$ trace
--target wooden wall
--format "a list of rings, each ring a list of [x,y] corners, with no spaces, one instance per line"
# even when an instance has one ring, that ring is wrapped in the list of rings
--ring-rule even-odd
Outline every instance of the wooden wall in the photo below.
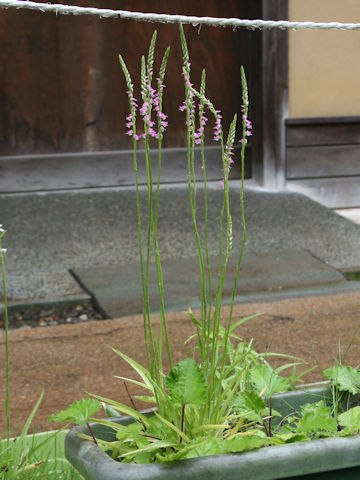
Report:
[[[155,27],[148,23],[91,17],[59,16],[49,13],[10,9],[0,11],[0,155],[13,155],[130,149],[129,139],[124,136],[125,120],[128,110],[125,84],[117,58],[118,53],[123,54],[135,82],[139,81],[140,55],[146,54],[150,38]],[[235,31],[222,28],[185,26],[192,63],[193,80],[198,83],[203,66],[207,71],[207,91],[214,103],[224,111],[224,124],[228,123],[235,112],[239,113],[241,104],[240,65],[245,65],[250,82],[253,74],[251,66],[255,59],[251,57],[253,32],[243,29]],[[252,1],[182,0],[154,0],[150,3],[144,0],[86,0],[67,3],[116,9],[245,18],[251,16]],[[165,109],[169,116],[169,127],[165,140],[165,147],[180,147],[185,145],[184,117],[177,107],[183,100],[183,89],[181,81],[181,51],[177,25],[155,24],[158,31],[157,67],[160,56],[168,44],[172,47],[166,78]]]
[[[339,208],[360,207],[360,117],[320,117],[316,118],[298,118],[288,119],[286,125],[286,166],[287,188],[305,193],[314,199],[332,208]]]

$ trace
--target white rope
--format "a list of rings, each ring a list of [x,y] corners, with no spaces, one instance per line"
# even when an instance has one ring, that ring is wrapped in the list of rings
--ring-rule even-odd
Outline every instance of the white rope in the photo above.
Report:
[[[27,9],[66,15],[93,15],[104,18],[113,18],[130,19],[140,21],[166,23],[174,23],[191,24],[195,26],[203,25],[228,27],[237,28],[243,27],[253,29],[273,29],[273,28],[298,30],[303,29],[321,29],[360,30],[360,23],[348,23],[330,22],[326,23],[308,22],[273,21],[257,20],[244,20],[236,18],[220,18],[174,15],[135,12],[120,10],[115,10],[85,7],[81,7],[69,5],[40,3],[30,1],[16,0],[0,0],[0,8],[7,8]]]

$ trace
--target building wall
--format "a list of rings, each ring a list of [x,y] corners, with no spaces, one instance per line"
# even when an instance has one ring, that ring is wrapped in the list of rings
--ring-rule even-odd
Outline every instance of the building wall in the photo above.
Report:
[[[314,30],[293,31],[289,30],[289,117],[310,117],[349,116],[360,115],[360,90],[359,86],[360,72],[359,54],[360,50],[360,31],[346,31],[338,30],[334,31]],[[360,0],[289,0],[289,20],[294,21],[305,21],[309,20],[323,22],[336,21],[354,23],[360,22]]]

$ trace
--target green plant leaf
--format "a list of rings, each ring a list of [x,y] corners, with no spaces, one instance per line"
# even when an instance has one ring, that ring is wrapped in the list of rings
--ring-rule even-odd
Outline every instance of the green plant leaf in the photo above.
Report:
[[[175,404],[200,406],[203,405],[206,400],[207,384],[204,374],[194,360],[187,358],[173,367],[166,379],[166,385],[172,400]]]
[[[173,431],[175,432],[177,436],[181,438],[186,442],[190,442],[190,438],[182,431],[175,425],[163,417],[161,416],[156,412],[154,412],[156,416],[163,424],[163,428],[164,430],[164,426],[168,427]]]
[[[135,395],[134,398],[144,402],[150,403],[152,404],[156,403],[156,398],[154,396],[150,396],[140,395],[141,396]]]
[[[197,441],[193,448],[189,448],[184,458],[193,458],[213,455],[220,454],[224,452],[223,447],[224,442],[220,439],[216,438],[207,439],[203,440],[200,444]]]
[[[249,321],[250,320],[263,315],[263,313],[256,313],[258,314],[253,314],[244,318],[243,318],[232,324],[230,328],[230,332],[231,332],[238,327],[243,324]]]
[[[130,452],[125,453],[121,456],[125,457],[129,456],[138,455],[139,453],[150,452],[154,452],[159,449],[167,448],[172,447],[174,448],[179,446],[180,445],[176,442],[161,440],[162,441],[155,441],[150,444],[146,446]]]
[[[349,366],[336,365],[327,369],[323,372],[337,388],[341,391],[347,391],[353,394],[356,394],[360,392],[360,372],[354,368]]]
[[[275,438],[279,439],[283,444],[296,443],[296,442],[307,441],[309,440],[307,436],[303,434],[299,433],[295,433],[289,432],[291,433],[277,433]]]
[[[141,422],[146,425],[148,424],[148,420],[147,417],[134,409],[123,404],[110,399],[105,397],[100,396],[95,394],[89,394],[91,393],[88,394],[102,402],[107,404],[119,412],[123,414],[128,415]]]
[[[311,404],[306,404],[301,407],[302,418],[299,421],[298,425],[299,431],[309,434],[315,434],[320,437],[324,433],[335,434],[337,431],[337,423],[335,419],[331,414],[331,409],[327,406],[325,404],[323,400],[319,401],[319,402]]]
[[[110,406],[104,403],[103,402],[103,407],[108,418],[116,417],[120,417],[121,415],[121,414]]]
[[[259,448],[270,443],[269,438],[254,435],[250,436],[238,436],[229,440],[223,442],[223,452],[226,453],[237,452],[241,452],[254,449]]]
[[[100,409],[102,405],[100,402],[94,399],[85,398],[71,404],[68,408],[50,416],[48,421],[63,422],[73,422],[80,426],[86,424],[90,416],[94,415]]]
[[[267,364],[260,364],[255,367],[251,372],[250,376],[250,380],[254,387],[257,393],[262,393],[265,397],[269,397],[277,393],[278,393],[290,390],[290,385],[287,379],[284,378],[277,374],[271,366]]]
[[[360,429],[360,406],[356,406],[339,415],[338,416],[338,421],[340,425],[344,427],[348,427],[354,429]]]
[[[142,379],[145,385],[144,389],[145,388],[149,388],[148,389],[153,392],[154,390],[154,383],[151,376],[150,372],[145,368],[134,360],[129,357],[121,352],[113,348],[112,350],[130,365],[139,375]],[[128,382],[128,379],[124,379],[127,380]]]
[[[201,323],[195,316],[190,309],[186,313],[190,319],[197,328],[202,329],[202,325]]]
[[[234,396],[230,403],[231,406],[234,412],[245,417],[250,420],[254,420],[257,421],[261,420],[261,416],[264,412],[266,408],[266,403],[257,393],[250,391],[248,392],[241,392]]]

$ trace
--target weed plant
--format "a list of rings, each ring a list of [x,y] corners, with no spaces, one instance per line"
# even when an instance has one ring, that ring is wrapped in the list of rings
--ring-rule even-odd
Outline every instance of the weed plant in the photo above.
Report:
[[[5,264],[4,259],[4,255],[6,251],[2,246],[2,241],[6,232],[0,224],[0,257],[3,297],[4,297],[5,339],[5,399],[4,406],[6,421],[6,436],[0,439],[0,480],[33,480],[37,479],[60,480],[79,480],[82,478],[62,456],[57,455],[58,446],[63,439],[57,438],[58,432],[50,433],[46,435],[28,435],[29,429],[43,398],[44,392],[41,393],[34,407],[25,423],[19,436],[12,438],[11,433],[10,408],[10,378],[9,341],[8,334],[9,330]]]
[[[123,462],[143,463],[156,461],[161,462],[221,453],[242,451],[269,445],[287,443],[338,434],[345,435],[359,430],[360,418],[360,406],[346,412],[340,411],[340,396],[350,402],[350,394],[359,393],[360,373],[355,369],[338,365],[324,372],[332,382],[337,408],[333,409],[321,400],[285,418],[272,407],[272,398],[276,393],[291,390],[306,372],[297,375],[296,367],[303,362],[290,356],[270,353],[260,354],[255,351],[251,343],[244,343],[234,330],[257,315],[233,322],[233,310],[241,264],[246,243],[246,230],[244,208],[244,179],[245,149],[253,128],[248,118],[249,100],[245,72],[241,67],[242,102],[240,123],[235,113],[227,134],[223,130],[221,113],[206,96],[206,73],[202,72],[200,88],[196,89],[191,81],[191,65],[183,28],[179,26],[183,58],[182,72],[185,89],[185,101],[180,107],[186,116],[187,139],[187,179],[189,204],[201,279],[201,306],[198,317],[189,309],[187,313],[194,326],[195,346],[191,356],[174,366],[165,313],[165,291],[158,239],[158,221],[162,143],[168,120],[163,110],[164,83],[169,47],[164,53],[154,89],[153,71],[156,31],[152,37],[147,58],[141,58],[141,108],[134,94],[134,85],[124,59],[120,56],[120,64],[126,80],[130,111],[127,120],[127,134],[132,138],[138,227],[140,273],[144,304],[143,313],[146,367],[136,362],[120,351],[114,350],[139,376],[140,380],[118,377],[122,380],[142,387],[147,394],[137,398],[157,406],[152,418],[140,413],[134,408],[95,394],[72,405],[66,410],[52,416],[52,420],[63,422],[73,421],[81,426],[91,420],[116,430],[116,441],[110,443],[94,437],[89,424],[91,435],[85,437],[98,443],[99,447],[111,453],[112,457]],[[205,131],[210,117],[213,121],[214,140],[219,143],[222,163],[222,179],[219,188],[223,189],[221,212],[218,219],[208,219],[208,193],[206,172]],[[229,175],[233,163],[238,122],[240,125],[240,158],[242,175],[239,196],[242,224],[242,238],[234,241],[229,193],[230,186]],[[157,337],[152,324],[150,312],[149,269],[152,254],[155,260],[160,307],[160,329]],[[140,201],[137,152],[139,141],[144,142],[147,183],[147,208],[148,224],[144,227]],[[235,250],[238,258],[228,318],[221,319],[223,291],[230,255]],[[219,223],[218,276],[213,278],[208,245],[208,225],[211,220]],[[195,174],[195,147],[201,151],[204,219],[198,219],[198,180]],[[130,415],[135,423],[126,426],[108,421],[91,418],[102,406],[109,416]],[[158,177],[154,180],[150,152],[154,140],[158,151]],[[288,362],[275,370],[269,363],[268,358],[276,355]],[[291,368],[293,373],[284,378],[283,371]],[[164,364],[165,355],[170,371],[166,374]],[[204,229],[201,236],[200,222]]]

